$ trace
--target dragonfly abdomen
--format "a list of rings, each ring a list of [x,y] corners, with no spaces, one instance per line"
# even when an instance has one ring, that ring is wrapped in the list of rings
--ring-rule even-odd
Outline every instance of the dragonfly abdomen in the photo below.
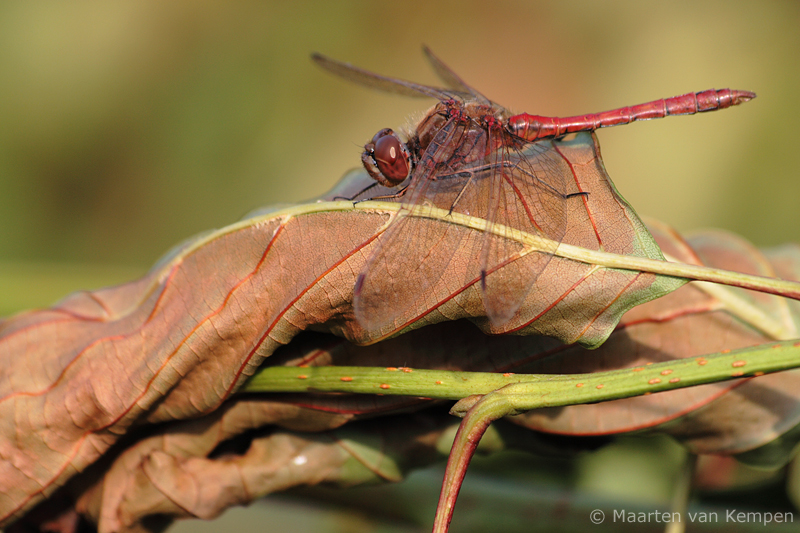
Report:
[[[572,133],[631,123],[635,121],[661,118],[672,115],[687,115],[727,108],[747,101],[755,97],[755,93],[728,89],[710,90],[657,100],[633,106],[629,106],[599,113],[564,118],[539,116],[523,113],[510,117],[507,122],[508,131],[518,137],[531,142],[547,138],[556,138]]]

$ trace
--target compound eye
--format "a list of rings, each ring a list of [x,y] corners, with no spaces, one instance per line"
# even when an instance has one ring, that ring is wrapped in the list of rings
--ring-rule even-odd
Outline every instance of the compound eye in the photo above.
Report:
[[[379,138],[373,140],[374,144],[372,156],[378,169],[387,182],[393,186],[398,185],[408,177],[410,170],[410,156],[407,148],[397,137],[391,130],[384,130],[385,134]]]

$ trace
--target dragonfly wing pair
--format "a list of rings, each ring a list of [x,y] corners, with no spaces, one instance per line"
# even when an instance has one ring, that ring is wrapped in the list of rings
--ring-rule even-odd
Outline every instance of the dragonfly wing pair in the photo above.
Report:
[[[442,89],[378,75],[316,54],[313,59],[325,69],[363,85],[398,94],[431,97],[441,100],[417,126],[407,143],[414,159],[409,178],[397,186],[402,190],[400,211],[376,244],[356,285],[354,305],[357,319],[366,329],[395,331],[475,286],[482,291],[485,311],[471,309],[470,314],[486,314],[495,326],[504,324],[515,315],[534,282],[550,260],[554,246],[541,253],[522,246],[515,231],[537,235],[556,245],[563,237],[566,228],[564,178],[570,169],[549,142],[529,143],[509,133],[503,123],[511,113],[476,92],[426,48],[426,54],[437,73],[450,88]]]

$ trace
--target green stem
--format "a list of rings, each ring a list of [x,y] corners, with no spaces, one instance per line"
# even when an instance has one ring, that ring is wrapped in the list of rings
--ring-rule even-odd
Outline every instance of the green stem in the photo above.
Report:
[[[465,476],[468,466],[483,435],[492,422],[504,416],[504,398],[492,394],[488,394],[482,397],[470,397],[475,403],[469,410],[459,427],[448,460],[434,520],[433,533],[447,533],[453,515],[457,498]]]
[[[728,352],[625,369],[587,374],[556,375],[503,374],[480,372],[461,372],[399,368],[351,367],[263,367],[241,388],[239,392],[331,392],[415,396],[437,399],[459,400],[474,395],[484,395],[506,386],[505,395],[518,409],[527,410],[542,407],[570,405],[610,400],[736,378],[764,374],[800,366],[800,341],[783,341]],[[454,408],[458,414],[465,414],[460,408]]]
[[[678,387],[695,385],[745,376],[757,375],[800,366],[800,341],[789,341],[719,354],[624,370],[591,374],[592,379],[601,376],[600,380],[586,379],[573,385],[572,391],[561,387],[551,393],[532,383],[523,382],[511,384],[485,395],[477,401],[474,396],[463,399],[454,406],[450,413],[465,416],[452,447],[433,527],[434,533],[447,533],[458,493],[469,463],[479,440],[491,422],[505,416],[517,414],[536,408],[622,398],[665,389],[665,383]]]
[[[800,366],[800,340],[771,343],[744,349],[612,371],[570,375],[538,375],[459,372],[402,368],[342,367],[268,367],[259,370],[240,390],[244,392],[344,392],[368,394],[407,395],[444,399],[460,399],[451,410],[452,414],[464,417],[453,444],[447,466],[435,518],[433,532],[443,533],[448,530],[458,494],[469,463],[482,436],[493,420],[543,407],[562,406],[611,400],[743,377],[757,376]]]

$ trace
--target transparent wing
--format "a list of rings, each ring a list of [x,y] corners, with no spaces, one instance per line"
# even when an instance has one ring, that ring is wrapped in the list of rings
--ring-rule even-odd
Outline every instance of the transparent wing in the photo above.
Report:
[[[466,84],[459,75],[458,75],[436,56],[427,46],[423,46],[423,51],[434,70],[439,77],[445,84],[449,88],[454,89],[463,93],[472,95],[474,97],[478,97],[488,102],[488,99],[473,88]]]
[[[502,326],[515,316],[538,278],[548,265],[565,233],[567,220],[565,176],[571,175],[570,167],[548,140],[516,147],[507,143],[501,143],[501,148],[492,152],[490,185],[487,191],[488,201],[486,230],[481,250],[480,285],[487,315],[494,326]],[[526,247],[513,236],[514,230],[520,230],[530,235],[545,238],[540,248]],[[490,130],[488,135],[501,137],[507,135],[504,131]]]
[[[420,161],[407,191],[399,216],[381,237],[356,286],[355,309],[357,319],[368,329],[387,332],[402,327],[428,313],[435,313],[440,306],[477,283],[483,294],[485,310],[493,324],[501,325],[514,316],[537,278],[551,258],[553,249],[528,253],[511,234],[514,229],[545,237],[556,244],[563,238],[566,226],[564,177],[571,170],[549,142],[520,144],[518,140],[505,138],[503,130],[489,130],[471,123],[451,120],[436,135]],[[451,223],[440,211],[438,217],[428,216],[436,208],[485,220],[482,231]],[[470,314],[481,315],[483,310],[473,309]]]
[[[441,215],[431,216],[435,209],[448,210],[464,180],[456,178],[439,181],[436,176],[444,173],[452,157],[452,147],[459,146],[465,134],[465,126],[452,119],[437,132],[417,165],[402,201],[401,208],[393,222],[380,238],[356,285],[354,300],[356,318],[367,329],[375,331],[393,331],[436,308],[448,295],[459,290],[458,284],[465,276],[455,274],[466,266],[457,261],[459,251],[471,237],[470,232],[460,227],[441,220]]]
[[[347,63],[337,61],[317,53],[311,56],[315,63],[324,69],[336,75],[364,86],[395,94],[414,97],[430,97],[442,100],[454,98],[469,99],[472,93],[456,90],[448,90],[427,86],[404,80],[379,75]]]

